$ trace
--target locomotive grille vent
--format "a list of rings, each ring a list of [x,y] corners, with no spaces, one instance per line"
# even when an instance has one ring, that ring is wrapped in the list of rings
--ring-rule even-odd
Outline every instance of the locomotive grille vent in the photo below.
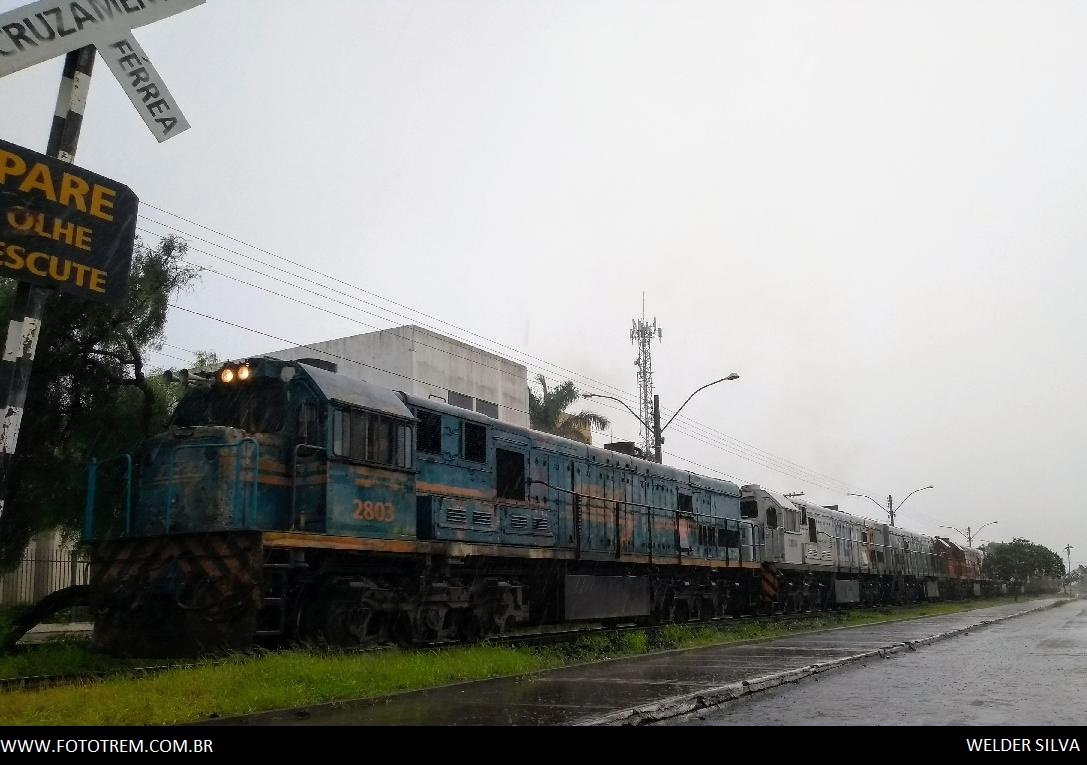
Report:
[[[533,530],[540,532],[547,532],[549,529],[549,520],[546,518],[533,518]]]
[[[472,524],[477,525],[490,525],[492,521],[492,516],[490,512],[476,510],[478,511],[473,511],[472,518]]]
[[[510,517],[510,525],[511,529],[527,529],[529,525],[527,516],[522,516],[516,515]]]
[[[465,508],[451,508],[447,510],[446,518],[447,522],[456,523],[465,523],[467,516]]]

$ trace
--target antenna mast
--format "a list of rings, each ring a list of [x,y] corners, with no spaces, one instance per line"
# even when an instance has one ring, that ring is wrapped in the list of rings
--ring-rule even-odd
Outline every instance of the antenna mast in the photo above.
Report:
[[[645,318],[645,303],[643,291],[642,319],[632,319],[631,341],[638,349],[638,356],[635,360],[639,393],[639,409],[641,424],[641,437],[644,454],[649,455],[654,453],[655,444],[650,424],[653,418],[653,392],[651,344],[654,339],[661,341],[662,331],[654,317],[651,324]]]

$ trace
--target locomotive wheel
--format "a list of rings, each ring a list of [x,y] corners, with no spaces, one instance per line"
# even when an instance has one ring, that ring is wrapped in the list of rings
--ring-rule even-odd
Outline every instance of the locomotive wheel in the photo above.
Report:
[[[310,628],[317,632],[329,645],[342,646],[358,646],[376,642],[382,637],[382,617],[370,608],[353,599],[346,598],[326,597],[316,604],[308,621]]]

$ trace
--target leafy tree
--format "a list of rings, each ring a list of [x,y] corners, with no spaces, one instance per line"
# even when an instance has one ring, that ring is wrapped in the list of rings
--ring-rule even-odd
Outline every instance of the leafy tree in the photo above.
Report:
[[[994,579],[1007,581],[1014,580],[1021,582],[1044,577],[1059,578],[1064,575],[1065,568],[1064,563],[1059,554],[1043,546],[1022,538],[1015,538],[1009,543],[990,543],[983,548],[985,554],[984,567],[987,575]]]
[[[540,389],[539,394],[530,387],[529,395],[530,424],[533,429],[585,443],[591,443],[591,439],[586,439],[584,433],[590,432],[591,428],[604,429],[610,424],[608,419],[593,412],[585,410],[577,414],[568,414],[565,410],[579,399],[579,392],[573,382],[568,380],[553,388],[549,388],[546,379],[542,374],[537,374],[535,380]]]
[[[219,369],[222,364],[222,362],[214,351],[203,350],[201,351],[196,351],[194,361],[189,370],[201,373],[210,373]]]
[[[133,451],[145,437],[163,428],[178,397],[177,387],[151,372],[144,361],[147,350],[161,348],[170,298],[194,284],[198,271],[184,262],[186,243],[170,235],[153,248],[137,240],[125,303],[113,307],[58,293],[48,298],[35,357],[16,456],[12,463],[9,493],[0,522],[0,571],[18,561],[29,538],[37,532],[57,527],[76,529],[81,527],[87,464],[91,456],[102,458]],[[10,316],[16,284],[7,280],[0,287],[0,316]],[[109,486],[103,483],[104,492],[121,483],[115,475]]]

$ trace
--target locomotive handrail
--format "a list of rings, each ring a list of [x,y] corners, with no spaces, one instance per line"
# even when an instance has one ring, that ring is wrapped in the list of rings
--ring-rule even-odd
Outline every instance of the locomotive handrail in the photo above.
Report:
[[[169,471],[167,477],[167,491],[164,524],[164,531],[168,534],[171,526],[172,515],[173,483],[177,452],[183,449],[209,448],[222,449],[236,449],[239,457],[235,461],[235,471],[231,501],[231,517],[233,522],[238,505],[238,494],[241,478],[242,446],[247,443],[251,443],[255,449],[253,473],[253,481],[252,504],[255,517],[256,512],[260,463],[260,445],[253,437],[246,437],[234,443],[206,443],[182,444],[175,447],[170,453]],[[241,518],[241,528],[245,527],[247,519],[246,509],[243,504]]]
[[[88,464],[88,482],[85,508],[84,529],[83,537],[85,541],[92,541],[94,537],[94,503],[97,485],[97,470],[99,466],[119,459],[124,459],[126,463],[125,484],[125,520],[124,535],[127,536],[130,532],[131,518],[131,497],[132,459],[131,455],[126,453],[99,461],[93,456]]]

